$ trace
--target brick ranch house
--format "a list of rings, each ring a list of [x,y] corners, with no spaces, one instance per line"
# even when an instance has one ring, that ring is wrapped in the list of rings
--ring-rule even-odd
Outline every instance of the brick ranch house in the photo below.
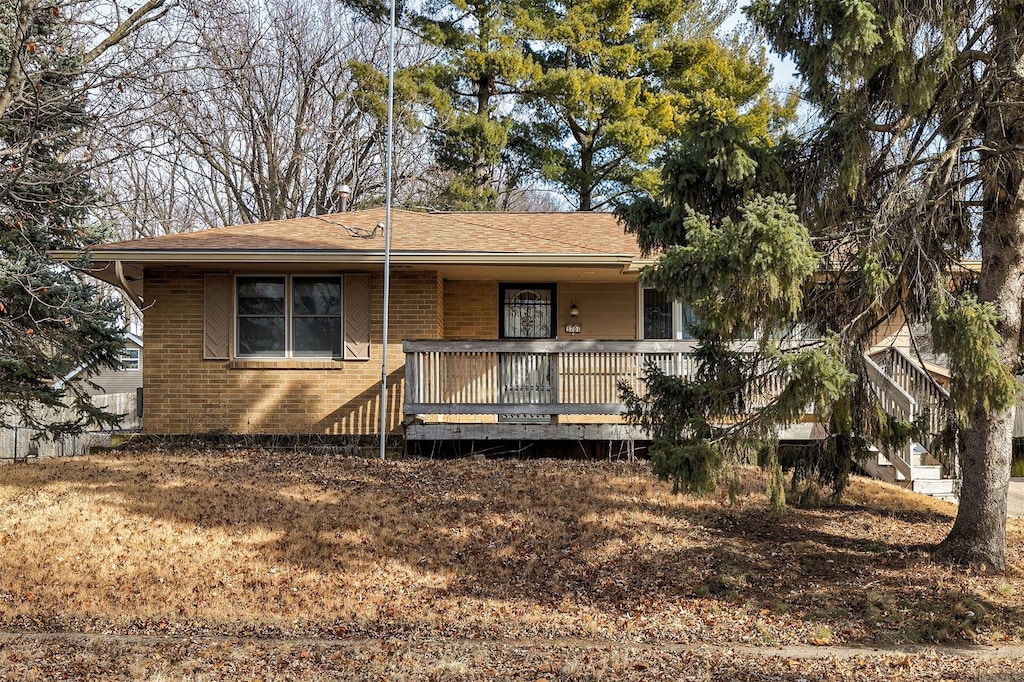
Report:
[[[589,444],[632,443],[646,436],[622,421],[618,381],[639,385],[647,362],[656,362],[666,372],[687,376],[694,370],[684,307],[638,285],[638,272],[649,263],[612,213],[550,213],[416,212],[395,209],[392,218],[387,431],[417,442],[490,441],[553,441]],[[124,289],[144,309],[144,433],[165,435],[206,433],[378,435],[383,316],[384,209],[367,210],[235,226],[99,245],[91,249],[92,275]],[[934,378],[899,350],[898,324],[889,331],[885,357],[878,356],[878,388],[891,408],[910,413],[936,398]],[[786,435],[800,440],[813,436],[811,415]],[[54,258],[70,260],[77,254],[55,251]]]
[[[616,380],[635,375],[647,354],[664,352],[669,361],[689,349],[680,307],[638,287],[637,273],[647,263],[614,215],[603,213],[431,213],[393,210],[388,354],[389,380],[388,430],[415,439],[512,439],[617,440],[637,436],[620,422]],[[143,430],[150,434],[228,433],[360,435],[378,434],[383,288],[383,208],[219,228],[100,245],[91,249],[91,274],[126,290],[143,307],[147,361],[142,371],[146,405]],[[72,259],[74,253],[54,252],[56,259]]]

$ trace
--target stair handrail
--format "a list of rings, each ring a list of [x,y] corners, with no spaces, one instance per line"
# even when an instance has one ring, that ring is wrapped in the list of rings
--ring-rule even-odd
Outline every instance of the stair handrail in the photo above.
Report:
[[[907,421],[911,421],[915,418],[918,411],[918,405],[915,398],[881,368],[869,355],[865,354],[864,359],[869,381],[884,409],[888,415]],[[886,448],[885,455],[897,470],[909,481],[913,479],[912,465],[909,460],[910,448],[909,444],[904,448],[907,456],[898,450]]]
[[[929,413],[928,431],[931,436],[941,432],[945,422],[945,411],[948,404],[949,392],[938,383],[931,374],[912,357],[901,349],[891,346],[884,351],[884,355],[894,368],[898,366],[902,372],[892,371],[886,372],[890,377],[915,399],[919,410],[927,409]]]
[[[902,349],[894,346],[890,346],[885,349],[885,354],[895,356],[903,367],[909,370],[919,377],[924,380],[924,384],[930,387],[933,393],[948,398],[949,393],[932,375],[922,364],[924,360],[916,359],[912,356]]]

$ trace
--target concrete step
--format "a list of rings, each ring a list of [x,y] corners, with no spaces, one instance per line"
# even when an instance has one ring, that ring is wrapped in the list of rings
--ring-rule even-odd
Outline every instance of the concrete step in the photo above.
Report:
[[[941,479],[935,480],[919,479],[912,482],[912,490],[918,492],[935,496],[940,496],[955,495],[958,488],[958,481],[951,479]]]
[[[929,454],[923,445],[915,442],[911,444],[910,448],[909,463],[913,466],[924,466],[932,463],[928,461],[929,457]]]
[[[875,479],[903,486],[918,493],[925,494],[954,503],[958,502],[957,494],[959,486],[959,481],[942,478],[942,466],[919,444],[914,443],[910,456],[911,460],[911,481],[907,479],[882,452],[874,448],[872,453],[863,464],[865,471]]]
[[[916,442],[911,444],[910,450],[911,452],[909,462],[912,466],[938,466],[942,463],[935,457],[921,444]]]
[[[916,465],[912,465],[911,470],[913,481],[924,480],[942,480],[942,467],[938,465],[926,465],[922,466]]]

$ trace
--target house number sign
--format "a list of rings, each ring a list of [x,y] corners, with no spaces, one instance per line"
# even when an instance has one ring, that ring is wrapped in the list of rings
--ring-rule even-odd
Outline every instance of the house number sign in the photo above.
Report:
[[[567,334],[574,335],[581,333],[581,326],[577,324],[569,324],[565,326],[565,331]]]

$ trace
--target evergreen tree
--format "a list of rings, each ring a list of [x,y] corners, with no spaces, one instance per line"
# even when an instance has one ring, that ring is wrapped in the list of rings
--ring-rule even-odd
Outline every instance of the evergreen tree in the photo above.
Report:
[[[1014,375],[1020,373],[1021,298],[1024,287],[1024,41],[1024,9],[1018,3],[904,3],[839,0],[814,3],[756,0],[748,10],[781,53],[791,56],[805,80],[805,98],[815,106],[820,126],[779,163],[787,169],[798,215],[809,228],[822,259],[817,275],[790,299],[814,325],[821,353],[803,355],[811,365],[821,364],[812,374],[790,373],[791,382],[825,380],[817,394],[820,415],[833,432],[813,464],[841,488],[850,457],[868,444],[904,439],[917,429],[887,418],[879,408],[868,383],[863,354],[884,327],[907,320],[930,321],[937,349],[947,354],[953,375],[951,405],[956,416],[948,431],[954,448],[959,441],[963,481],[956,523],[936,554],[960,563],[980,563],[1001,571],[1005,566],[1005,513],[1017,386]],[[688,205],[711,213],[714,204],[693,193],[692,172],[675,173],[671,169],[698,169],[709,156],[698,148],[696,163],[684,158],[666,173],[667,207],[635,207],[631,220],[650,214],[670,217],[647,237],[649,247],[681,242],[649,277],[662,287],[678,282],[678,294],[712,302],[702,311],[721,332],[750,330],[728,324],[745,314],[729,307],[732,277],[719,259],[702,260],[689,245],[707,250],[704,224],[687,225]],[[754,299],[751,308],[762,329],[771,329],[781,309]],[[722,221],[712,225],[710,234],[726,236],[734,205],[748,210],[730,199],[724,203]],[[980,249],[981,273],[976,277],[960,264]],[[764,274],[783,264],[758,255],[757,268]],[[755,240],[764,244],[778,243],[777,230],[767,230]],[[699,268],[709,281],[704,289],[684,267]],[[751,191],[740,184],[735,198]],[[729,367],[717,359],[709,367]],[[692,254],[688,262],[674,253]]]
[[[514,148],[527,157],[545,179],[557,183],[582,211],[602,208],[634,187],[653,188],[652,156],[666,141],[682,138],[693,107],[754,106],[745,93],[753,86],[756,101],[768,83],[763,61],[745,50],[741,42],[719,40],[713,34],[731,8],[728,3],[709,2],[637,0],[630,2],[606,2],[602,0],[573,0],[569,2],[542,2],[523,21],[533,59],[542,71],[527,87],[523,96],[530,108],[530,117],[517,131]],[[731,77],[742,72],[747,78],[741,81]]]
[[[441,49],[442,60],[413,69],[412,73],[433,105],[432,141],[438,166],[453,177],[438,197],[445,207],[458,210],[496,210],[498,195],[498,169],[507,146],[516,104],[514,96],[532,70],[531,62],[524,54],[524,34],[517,21],[526,10],[513,0],[458,0],[454,2],[429,2],[412,23],[426,42]]]
[[[79,249],[101,240],[104,235],[86,224],[86,212],[96,199],[89,182],[79,145],[82,132],[89,125],[80,81],[82,54],[58,8],[27,2],[0,6],[0,73],[5,76],[0,93],[0,259],[0,425],[20,424],[47,429],[52,435],[78,430],[91,420],[108,424],[116,422],[114,416],[95,409],[78,386],[56,389],[53,381],[83,365],[88,373],[103,367],[117,367],[123,342],[119,323],[122,307],[66,267],[54,264],[47,253],[54,249]],[[38,407],[61,407],[68,396],[78,416],[61,422],[47,421]]]
[[[787,143],[784,133],[795,113],[795,95],[782,102],[769,91],[771,75],[757,46],[738,41],[727,47],[713,40],[703,40],[701,48],[695,51],[699,58],[688,70],[675,74],[669,82],[677,93],[672,101],[677,121],[674,134],[661,149],[656,160],[661,176],[651,193],[635,196],[619,207],[629,231],[635,233],[643,252],[651,253],[686,243],[686,222],[691,212],[706,216],[715,223],[726,217],[737,219],[745,202],[756,194],[768,195],[788,189],[781,161],[783,155],[778,145]]]
[[[775,447],[779,426],[797,421],[808,404],[818,405],[820,418],[831,421],[833,405],[845,395],[852,381],[833,337],[818,345],[800,341],[809,312],[803,308],[807,292],[812,288],[819,258],[791,200],[782,193],[789,189],[781,163],[790,144],[783,132],[794,114],[794,101],[780,102],[768,92],[770,77],[756,44],[738,41],[728,46],[706,41],[699,63],[677,76],[676,91],[690,96],[676,96],[677,132],[660,153],[661,181],[655,192],[619,206],[619,212],[645,253],[662,255],[655,265],[642,272],[641,283],[683,302],[694,316],[688,329],[698,342],[695,375],[685,378],[665,375],[655,366],[649,367],[642,397],[624,387],[628,418],[653,434],[652,461],[655,472],[679,491],[706,491],[715,485],[727,466],[758,448],[770,454],[765,462],[775,473],[773,498],[780,510],[785,504]],[[803,477],[826,482],[841,491],[850,462],[834,455],[787,462]],[[758,404],[757,419],[751,417],[750,405]]]
[[[842,298],[820,304],[843,317],[842,335],[861,349],[873,328],[898,310],[911,319],[931,319],[937,348],[948,354],[953,377],[952,402],[964,430],[960,460],[963,480],[956,522],[937,554],[961,563],[978,562],[1001,571],[1005,566],[1005,515],[1017,386],[1013,376],[1020,373],[1021,298],[1024,288],[1024,108],[1024,8],[1018,2],[956,3],[839,1],[816,3],[757,0],[749,10],[780,52],[792,56],[806,84],[805,96],[819,109],[821,124],[800,157],[801,184],[797,188],[802,210],[844,274]],[[979,251],[982,271],[976,279],[961,270],[962,259]]]
[[[673,491],[706,492],[715,486],[726,465],[742,458],[744,453],[777,438],[779,425],[796,423],[809,403],[827,407],[841,398],[852,380],[840,361],[834,337],[815,345],[804,345],[792,334],[801,318],[804,294],[816,271],[818,256],[789,199],[782,195],[752,195],[737,207],[736,215],[714,220],[686,208],[681,227],[686,243],[669,248],[656,265],[643,272],[642,283],[686,303],[697,318],[690,330],[698,342],[695,376],[688,378],[665,375],[655,364],[647,367],[643,397],[623,386],[628,418],[652,434],[651,462],[656,474],[673,482]],[[776,459],[766,461],[780,477]],[[759,404],[755,419],[751,417],[750,405]],[[778,494],[778,508],[784,507],[784,496]],[[776,491],[781,491],[781,480],[775,478]]]

